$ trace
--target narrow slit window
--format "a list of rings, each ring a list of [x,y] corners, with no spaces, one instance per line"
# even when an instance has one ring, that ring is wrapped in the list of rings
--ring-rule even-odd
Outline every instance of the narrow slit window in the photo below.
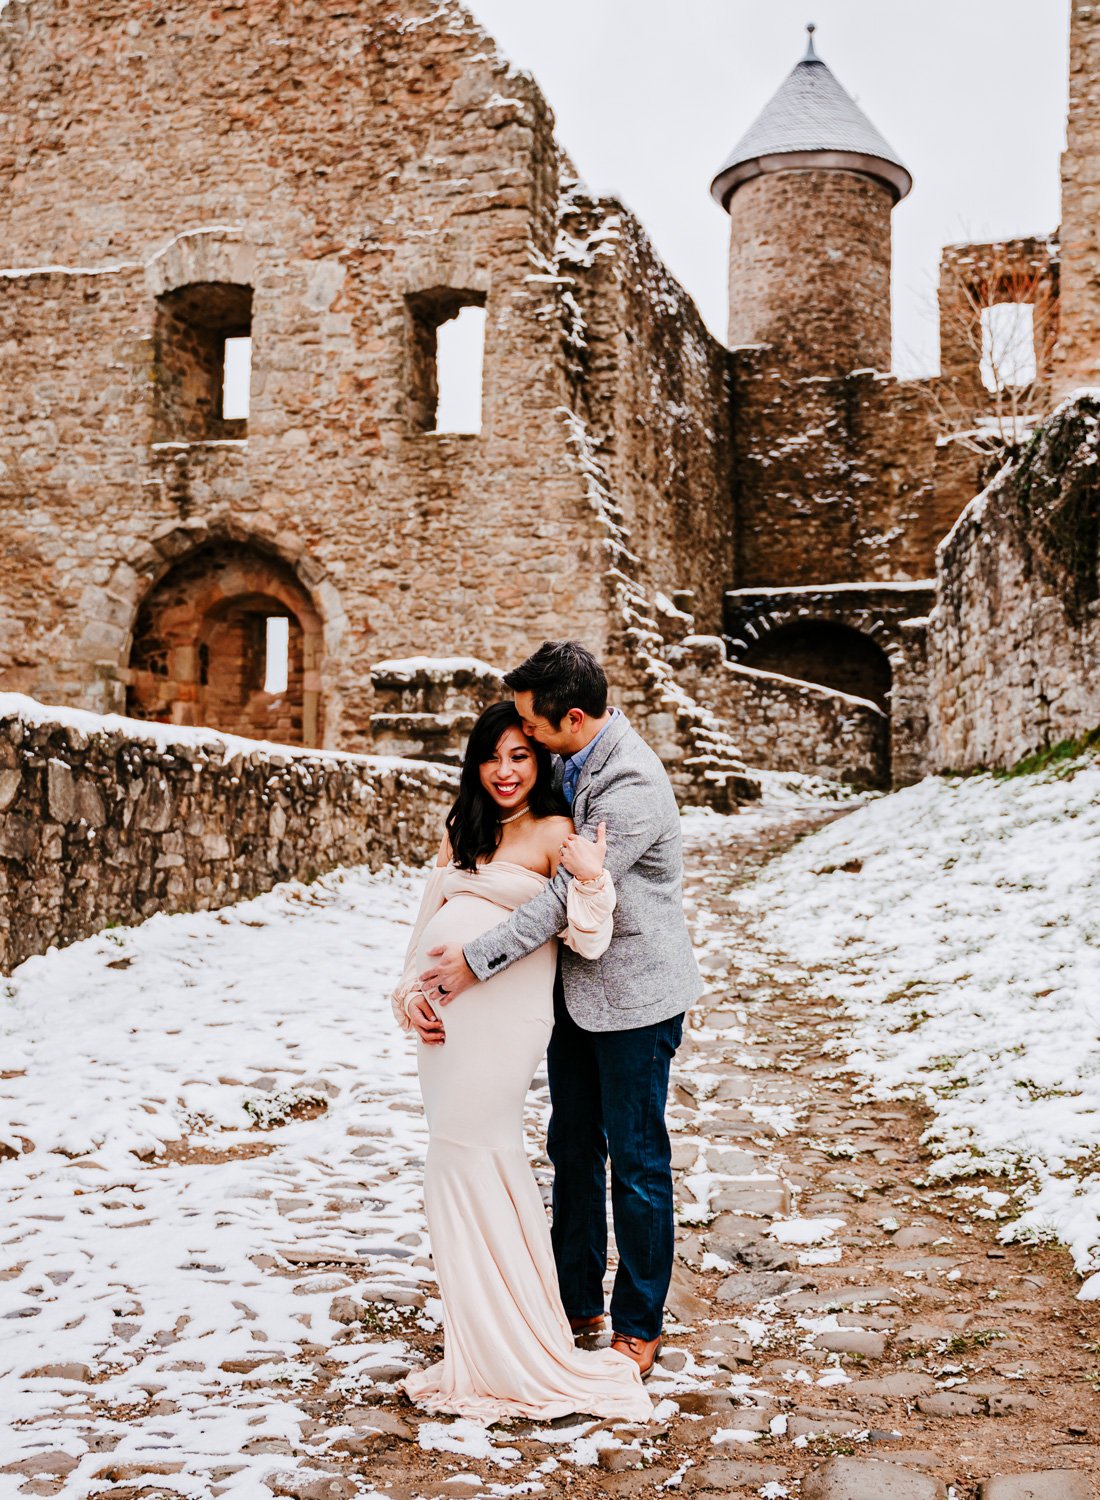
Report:
[[[455,316],[439,324],[437,331],[436,367],[438,397],[436,407],[435,431],[441,433],[480,433],[482,422],[482,395],[486,308],[467,304]]]
[[[1023,388],[1035,382],[1037,374],[1035,344],[1034,305],[1029,302],[1005,302],[982,308],[982,344],[981,377],[984,385],[988,391]]]
[[[289,618],[285,616],[269,616],[266,620],[264,692],[271,694],[286,692],[288,683],[289,653]]]
[[[223,387],[223,420],[247,419],[249,412],[250,379],[251,371],[251,336],[232,336],[224,340]]]

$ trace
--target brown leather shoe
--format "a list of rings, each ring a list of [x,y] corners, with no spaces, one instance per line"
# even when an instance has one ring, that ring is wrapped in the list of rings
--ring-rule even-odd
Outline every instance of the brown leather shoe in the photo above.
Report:
[[[600,1314],[588,1317],[569,1318],[570,1327],[575,1337],[579,1336],[597,1334],[603,1331],[605,1324],[605,1314]]]
[[[643,1380],[647,1380],[651,1375],[656,1361],[661,1351],[662,1341],[660,1336],[652,1340],[647,1341],[640,1338],[613,1332],[610,1347],[614,1350],[633,1360],[639,1367]]]

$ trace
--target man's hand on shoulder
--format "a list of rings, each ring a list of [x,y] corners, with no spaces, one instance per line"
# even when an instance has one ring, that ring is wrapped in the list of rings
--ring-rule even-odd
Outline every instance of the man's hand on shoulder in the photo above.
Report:
[[[445,1005],[466,989],[478,982],[477,977],[470,968],[460,945],[453,944],[433,948],[427,952],[433,964],[419,975],[419,986],[436,1002]]]

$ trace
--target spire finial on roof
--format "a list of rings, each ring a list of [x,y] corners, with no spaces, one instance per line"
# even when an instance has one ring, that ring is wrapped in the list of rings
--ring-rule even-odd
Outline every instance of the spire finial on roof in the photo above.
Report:
[[[802,62],[811,62],[820,61],[815,51],[814,44],[814,34],[817,28],[815,23],[809,22],[805,27],[808,37],[807,50]]]

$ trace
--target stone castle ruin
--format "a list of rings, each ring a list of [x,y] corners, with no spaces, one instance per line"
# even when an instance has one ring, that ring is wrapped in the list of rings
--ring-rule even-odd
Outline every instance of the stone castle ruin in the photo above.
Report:
[[[548,636],[580,636],[608,661],[616,695],[658,748],[684,797],[728,807],[758,792],[754,769],[802,771],[878,787],[1012,755],[1097,723],[1096,495],[1084,461],[1097,436],[1080,404],[1067,415],[1081,452],[1069,500],[1045,469],[1022,503],[1010,479],[974,500],[1063,394],[1095,380],[1100,351],[1100,8],[1073,0],[1070,122],[1059,236],[949,248],[941,265],[942,374],[923,382],[890,375],[891,210],[912,186],[906,167],[815,52],[814,43],[719,169],[710,190],[730,215],[728,347],[715,339],[623,204],[588,193],[556,142],[547,101],[455,0],[219,0],[201,13],[181,0],[11,0],[0,12],[0,335],[5,398],[0,417],[0,688],[49,703],[305,746],[452,760],[476,711],[500,693],[500,673]],[[480,419],[451,431],[438,349],[461,323],[484,331],[464,381],[480,391]],[[1030,369],[989,382],[989,339],[1006,312],[1032,316]],[[227,370],[244,349],[252,360],[246,408],[231,403]],[[1061,452],[1049,433],[1034,468]]]

